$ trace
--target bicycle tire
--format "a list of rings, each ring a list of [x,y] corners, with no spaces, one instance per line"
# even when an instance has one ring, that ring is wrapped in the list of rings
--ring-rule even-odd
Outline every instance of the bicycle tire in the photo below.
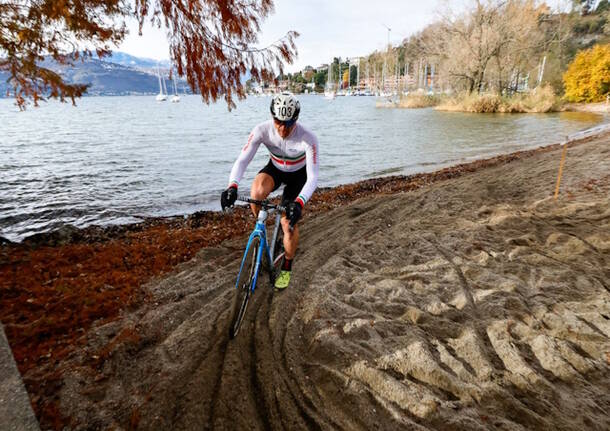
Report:
[[[244,318],[252,291],[255,286],[251,286],[254,280],[254,272],[256,265],[258,249],[259,249],[260,238],[254,238],[247,250],[243,265],[237,281],[233,301],[231,322],[229,329],[229,335],[232,340],[238,333]]]

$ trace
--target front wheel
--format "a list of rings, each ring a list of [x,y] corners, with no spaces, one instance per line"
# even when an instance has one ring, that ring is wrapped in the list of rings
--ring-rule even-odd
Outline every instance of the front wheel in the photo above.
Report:
[[[255,286],[251,286],[254,282],[254,276],[260,240],[259,238],[254,238],[246,252],[242,267],[237,280],[232,309],[232,316],[229,331],[230,338],[233,339],[238,333],[246,311],[251,294]]]

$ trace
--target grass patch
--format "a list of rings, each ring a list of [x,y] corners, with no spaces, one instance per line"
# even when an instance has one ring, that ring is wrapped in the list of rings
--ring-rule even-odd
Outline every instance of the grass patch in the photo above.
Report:
[[[403,108],[408,108],[412,109],[419,108],[425,108],[437,106],[441,103],[441,97],[438,95],[434,95],[419,93],[411,93],[406,96],[401,96],[398,103],[398,107]]]
[[[537,88],[527,93],[517,94],[510,97],[500,96],[496,94],[460,94],[441,103],[436,108],[437,110],[459,112],[484,113],[541,113],[556,112],[562,110],[562,104],[559,98],[555,94],[550,85]]]

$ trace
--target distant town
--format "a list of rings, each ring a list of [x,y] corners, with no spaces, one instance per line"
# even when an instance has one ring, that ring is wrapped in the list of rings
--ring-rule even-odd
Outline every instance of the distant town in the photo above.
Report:
[[[358,95],[365,96],[389,94],[397,94],[416,88],[432,90],[434,86],[435,71],[433,65],[428,64],[423,60],[419,60],[415,66],[408,64],[401,65],[396,61],[384,61],[377,65],[369,58],[354,57],[346,59],[334,58],[333,62],[322,64],[316,67],[307,66],[299,72],[279,76],[277,84],[270,83],[261,85],[251,80],[246,81],[247,90],[249,94],[270,94],[282,91],[290,91],[296,93],[323,93],[334,92],[337,96],[346,95]]]

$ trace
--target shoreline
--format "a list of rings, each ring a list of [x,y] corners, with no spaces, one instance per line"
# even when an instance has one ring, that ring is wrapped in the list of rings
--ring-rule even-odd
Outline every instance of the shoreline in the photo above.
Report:
[[[160,227],[171,229],[198,228],[209,223],[219,223],[223,221],[232,221],[234,212],[240,218],[249,215],[249,210],[242,214],[247,205],[236,205],[230,213],[224,214],[220,211],[210,210],[197,211],[191,214],[181,214],[170,216],[159,216],[141,217],[144,221],[132,223],[112,225],[93,225],[82,228],[68,225],[46,232],[32,234],[17,242],[0,236],[0,247],[12,247],[30,249],[42,247],[54,247],[75,244],[104,242],[123,239],[130,234],[142,232]],[[457,175],[461,175],[462,171],[471,172],[500,163],[507,163],[517,158],[528,157],[547,148],[554,148],[561,144],[555,143],[530,149],[497,155],[468,162],[453,164],[437,170],[406,175],[392,175],[370,178],[329,187],[318,187],[312,200],[308,203],[306,213],[313,214],[336,207],[327,203],[334,193],[339,193],[344,203],[367,196],[367,192],[392,193],[402,191],[408,191],[443,180],[453,178]],[[402,181],[409,183],[409,186],[397,186]],[[351,193],[357,193],[357,197],[352,197]],[[228,239],[235,237],[231,235]]]
[[[139,232],[162,225],[166,225],[171,228],[190,227],[218,219],[213,214],[223,214],[219,211],[211,210],[203,210],[188,214],[180,214],[169,216],[137,216],[144,221],[124,224],[96,225],[96,224],[81,228],[69,224],[53,230],[32,234],[19,241],[13,241],[0,235],[0,247],[7,247],[22,246],[27,247],[56,246],[77,243],[83,243],[105,241],[120,238],[131,232]],[[407,175],[392,175],[362,179],[358,181],[329,187],[317,187],[316,194],[322,192],[326,193],[345,188],[378,182],[383,185],[388,181],[417,181],[419,177],[424,177],[449,170],[483,162],[492,162],[499,158],[516,154],[534,152],[552,145],[559,145],[604,133],[606,130],[610,130],[610,123],[603,123],[571,134],[561,143],[547,144],[529,149],[520,150],[512,153],[497,154],[471,161],[446,165],[442,168],[431,171],[418,172]],[[583,108],[570,111],[571,112],[580,112],[603,113],[602,111],[588,110]],[[308,204],[308,209],[313,208]]]
[[[202,248],[216,246],[226,241],[241,238],[252,229],[254,219],[247,207],[239,207],[231,215],[207,210],[185,217],[155,218],[138,224],[80,229],[42,234],[34,240],[0,245],[0,289],[3,293],[0,299],[0,319],[5,326],[18,367],[22,374],[38,417],[59,417],[57,406],[52,402],[54,386],[60,378],[63,363],[84,342],[91,327],[110,322],[150,301],[152,296],[145,289],[146,283],[173,270],[194,257]],[[408,192],[493,167],[507,164],[557,150],[561,144],[550,145],[456,165],[429,173],[376,178],[331,188],[318,189],[307,206],[304,222],[362,198]],[[607,134],[607,128],[591,136],[583,136],[569,143],[570,147],[584,144]],[[236,249],[244,245],[240,242],[235,242]]]
[[[564,110],[568,112],[586,112],[599,114],[603,114],[610,113],[610,105],[605,102],[600,102],[598,103],[568,103],[564,105]]]

